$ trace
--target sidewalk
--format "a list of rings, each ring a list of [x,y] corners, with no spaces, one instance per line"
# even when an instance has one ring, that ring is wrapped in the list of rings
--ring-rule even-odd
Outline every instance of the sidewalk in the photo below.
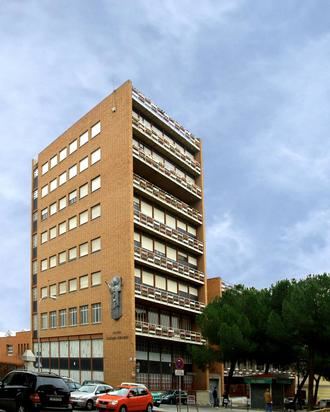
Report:
[[[233,410],[236,412],[259,412],[265,409],[251,409],[250,407],[236,406],[230,406],[226,408],[221,406],[216,408],[209,406],[181,405],[181,412],[198,412],[196,411],[205,412],[225,412],[225,411],[229,412]],[[174,405],[161,404],[159,407],[155,407],[153,408],[155,412],[180,412],[180,408],[178,406]]]

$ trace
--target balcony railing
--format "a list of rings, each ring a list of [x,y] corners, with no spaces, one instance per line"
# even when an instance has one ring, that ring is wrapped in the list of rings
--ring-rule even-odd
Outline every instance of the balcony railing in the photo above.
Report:
[[[135,296],[149,300],[155,301],[155,302],[169,306],[178,307],[192,312],[199,313],[205,308],[205,304],[201,302],[193,300],[189,298],[170,293],[164,290],[158,289],[149,286],[137,283],[135,285]]]
[[[158,171],[170,179],[178,184],[185,189],[199,198],[201,198],[202,191],[200,187],[194,184],[189,183],[178,175],[173,171],[167,168],[163,165],[144,153],[143,149],[140,148],[133,144],[133,155],[140,159],[146,163],[154,169]]]
[[[173,130],[190,143],[195,149],[200,150],[200,143],[199,139],[195,137],[195,136],[176,121],[171,118],[166,112],[161,109],[149,99],[140,92],[137,89],[133,88],[132,96],[134,100],[135,100],[141,104],[150,111],[157,117],[164,122]]]
[[[201,345],[206,342],[201,333],[193,331],[169,327],[160,325],[152,324],[146,322],[140,321],[136,321],[136,334],[142,336],[146,336],[163,339],[168,339],[183,342]]]
[[[164,137],[160,136],[153,131],[151,127],[147,127],[142,121],[133,117],[133,126],[135,127],[150,139],[158,144],[162,147],[168,152],[175,155],[175,157],[183,162],[192,169],[195,173],[200,174],[201,170],[200,163],[179,150],[177,147]]]
[[[143,191],[147,193],[153,197],[159,200],[189,218],[194,220],[196,222],[201,223],[203,222],[202,215],[199,211],[191,207],[187,204],[178,199],[172,195],[163,190],[139,176],[134,173],[134,187]]]
[[[187,279],[193,280],[199,283],[204,284],[204,280],[205,276],[204,273],[185,264],[170,259],[164,256],[155,253],[146,249],[140,248],[142,247],[135,246],[135,259],[140,262],[148,264],[151,266],[156,267],[163,271],[170,272],[183,277]]]
[[[134,210],[134,221],[144,227],[150,228],[151,230],[171,239],[176,242],[181,243],[190,248],[202,254],[203,252],[203,243],[195,238],[170,227],[140,212],[141,211]]]

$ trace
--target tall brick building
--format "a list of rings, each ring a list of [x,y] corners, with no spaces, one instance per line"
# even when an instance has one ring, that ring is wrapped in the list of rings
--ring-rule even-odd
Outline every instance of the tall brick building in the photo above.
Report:
[[[127,81],[43,150],[33,162],[32,171],[31,311],[34,351],[38,352],[38,332],[40,337],[42,369],[54,371],[81,381],[88,379],[100,379],[114,385],[124,381],[136,381],[145,383],[152,389],[168,389],[174,386],[173,364],[178,357],[185,359],[184,389],[208,389],[208,375],[193,368],[190,350],[191,345],[201,345],[203,341],[196,325],[196,318],[206,301],[202,154],[200,141],[136,89]]]

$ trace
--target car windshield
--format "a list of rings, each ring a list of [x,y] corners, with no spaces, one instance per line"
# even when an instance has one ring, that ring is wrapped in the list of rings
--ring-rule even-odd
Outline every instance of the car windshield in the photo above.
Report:
[[[85,385],[81,387],[78,390],[78,391],[87,393],[91,393],[95,391],[96,387],[96,385]]]
[[[174,391],[167,391],[163,394],[166,395],[170,395],[174,393]]]
[[[127,396],[127,395],[129,391],[129,389],[125,388],[114,388],[116,389],[110,391],[110,392],[107,393],[110,395],[123,396]]]

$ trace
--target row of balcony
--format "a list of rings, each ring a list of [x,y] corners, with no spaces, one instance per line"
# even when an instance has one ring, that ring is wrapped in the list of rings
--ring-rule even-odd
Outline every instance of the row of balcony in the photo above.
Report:
[[[140,212],[141,211],[134,210],[134,219],[135,223],[142,227],[147,228],[157,233],[170,239],[176,243],[184,244],[187,247],[194,250],[196,252],[203,254],[203,243],[197,239],[185,233],[181,232],[166,225]]]
[[[205,344],[205,340],[199,332],[169,327],[160,325],[152,324],[146,322],[140,321],[136,321],[136,335],[143,336],[147,336],[162,339],[170,339],[175,341],[195,344],[200,345]]]
[[[143,248],[135,246],[134,250],[135,260],[148,265],[156,268],[165,272],[169,272],[183,278],[192,280],[200,284],[204,284],[205,277],[204,273],[198,270],[191,267],[187,264],[170,259],[165,256],[157,254],[153,252]]]
[[[139,298],[144,299],[162,304],[168,306],[179,308],[192,312],[200,314],[205,307],[205,304],[201,302],[185,297],[174,294],[164,290],[159,289],[149,286],[137,283],[135,285],[135,296]]]
[[[192,145],[195,149],[200,150],[200,143],[199,139],[195,137],[195,136],[176,121],[166,114],[168,113],[161,109],[149,99],[136,89],[134,87],[132,93],[133,100],[137,101],[141,105],[151,112],[162,121],[166,123],[169,127],[177,133]]]
[[[187,204],[178,199],[174,196],[161,189],[157,186],[139,176],[134,173],[133,183],[135,188],[141,190],[156,199],[169,206],[177,212],[182,214],[189,219],[202,224],[203,221],[201,213]]]
[[[169,153],[174,156],[181,161],[185,163],[185,165],[189,167],[194,174],[200,174],[201,170],[200,163],[179,150],[177,147],[164,137],[159,135],[153,131],[151,127],[146,126],[142,121],[133,117],[133,127],[134,127],[141,132],[150,139],[159,145]]]
[[[133,155],[164,175],[194,195],[201,200],[202,191],[200,187],[193,183],[189,183],[178,175],[173,171],[167,168],[162,164],[156,161],[151,157],[145,154],[145,153],[141,147],[140,149],[137,145],[133,144]]]

